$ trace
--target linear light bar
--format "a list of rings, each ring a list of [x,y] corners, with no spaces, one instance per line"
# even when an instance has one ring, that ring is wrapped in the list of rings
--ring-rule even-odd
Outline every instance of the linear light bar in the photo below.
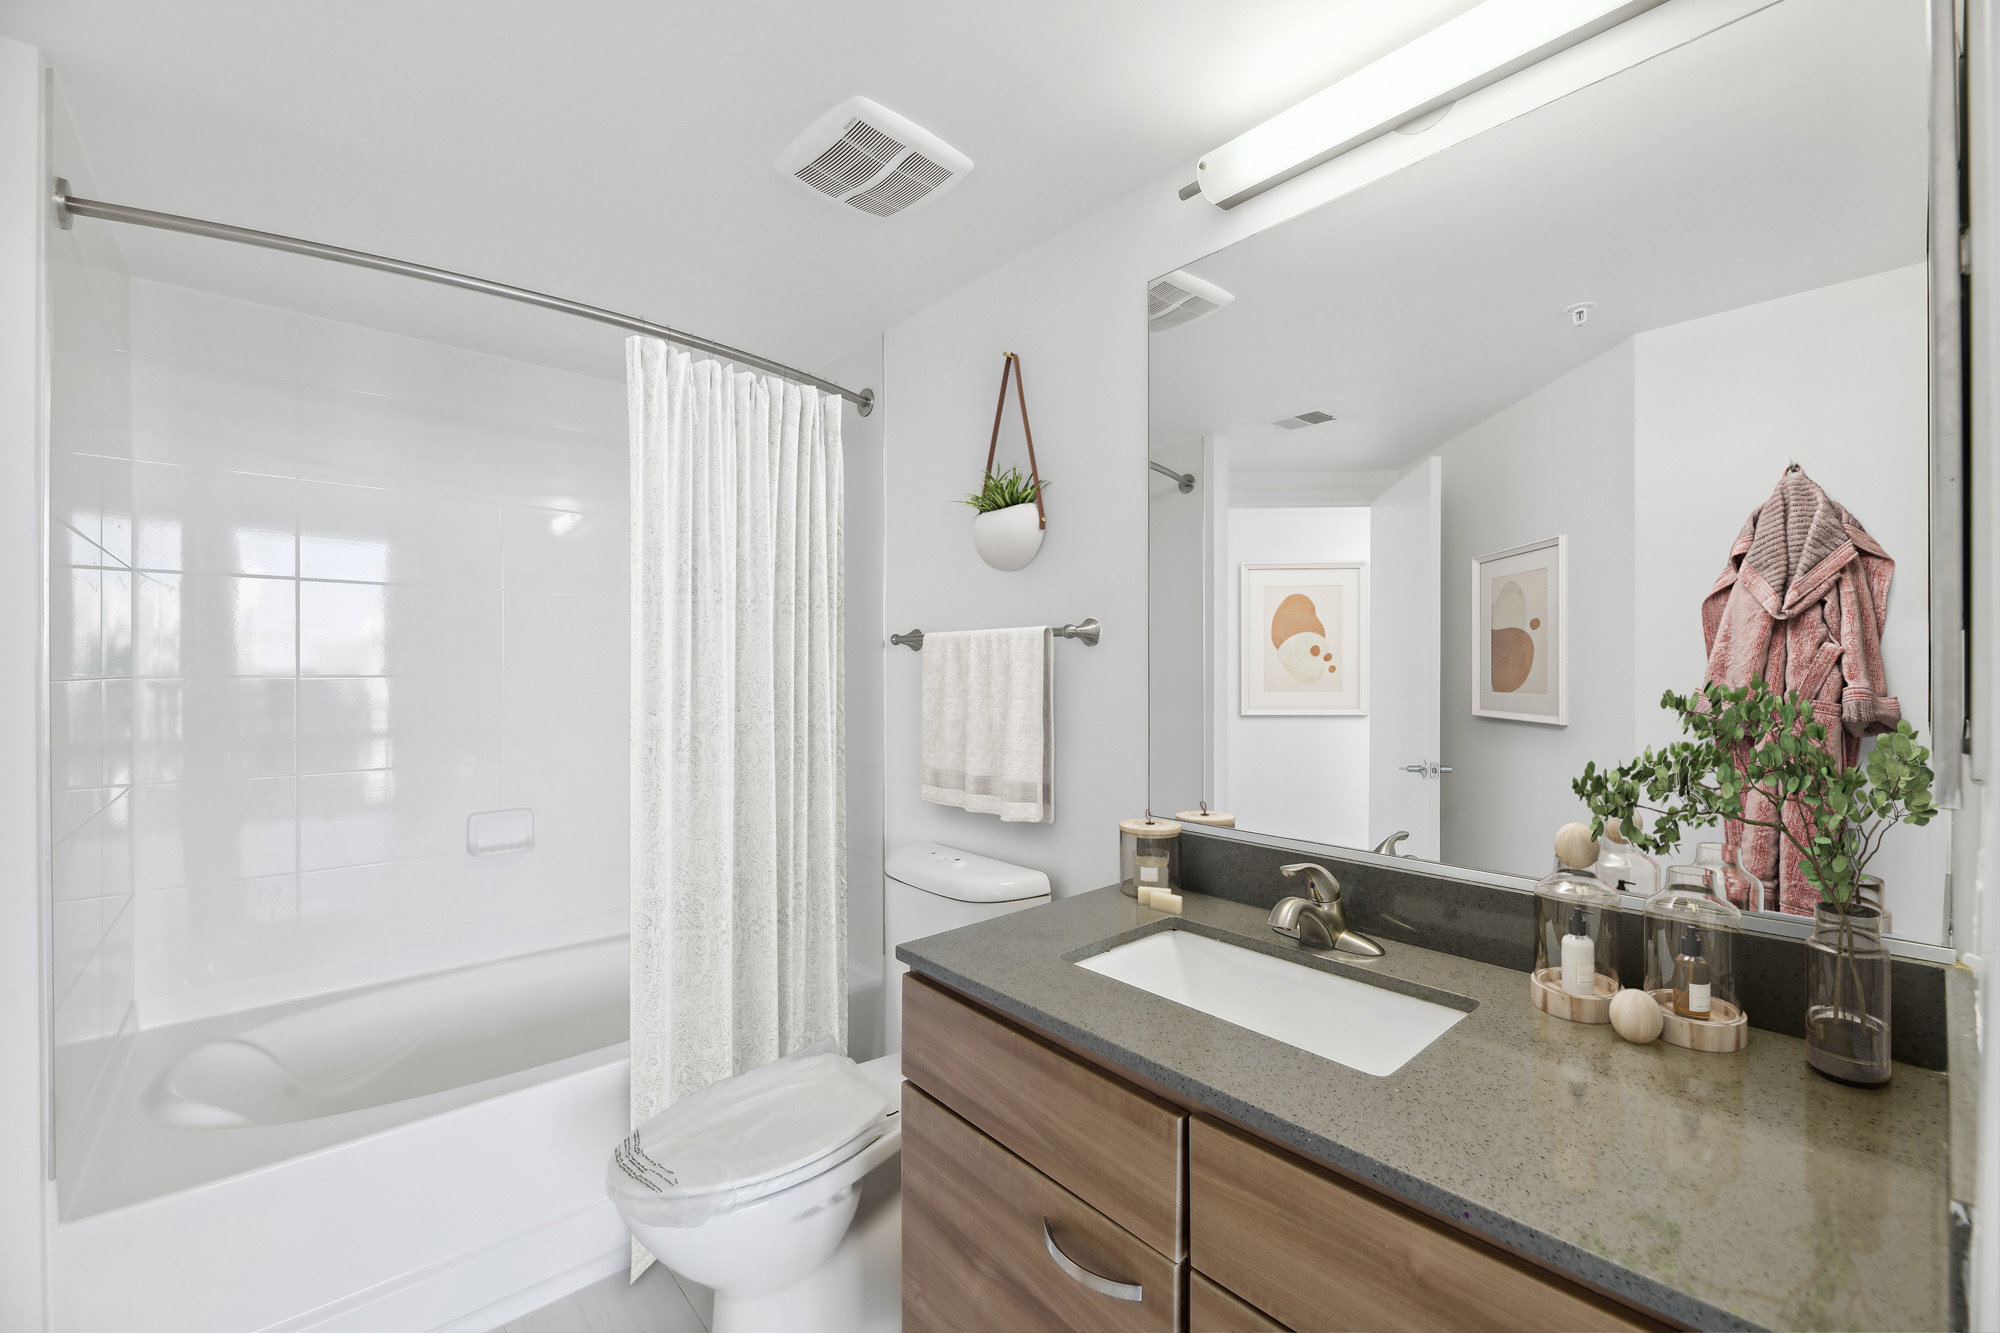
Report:
[[[1659,4],[1663,0],[1487,0],[1202,157],[1196,177],[1204,199],[1228,209],[1398,126],[1440,108]]]

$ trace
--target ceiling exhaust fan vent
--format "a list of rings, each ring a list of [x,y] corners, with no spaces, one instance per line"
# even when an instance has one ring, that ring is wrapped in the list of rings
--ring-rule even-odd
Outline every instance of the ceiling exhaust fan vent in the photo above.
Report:
[[[1285,430],[1295,430],[1336,420],[1333,415],[1319,410],[1311,410],[1294,416],[1276,420],[1272,424]]]
[[[1154,280],[1148,287],[1148,332],[1156,333],[1193,322],[1225,307],[1235,299],[1233,294],[1184,270],[1176,270]]]
[[[930,132],[869,99],[854,96],[820,117],[781,154],[774,165],[779,174],[822,197],[878,217],[889,217],[938,197],[972,169],[971,160]]]

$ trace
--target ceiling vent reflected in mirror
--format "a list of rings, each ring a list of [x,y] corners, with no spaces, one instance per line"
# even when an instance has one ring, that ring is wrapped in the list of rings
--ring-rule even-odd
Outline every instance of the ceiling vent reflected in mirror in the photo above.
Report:
[[[933,133],[865,97],[852,97],[830,110],[788,146],[774,164],[778,173],[818,196],[884,219],[936,199],[972,169],[972,161]]]
[[[1187,324],[1212,314],[1230,304],[1235,298],[1233,294],[1184,270],[1175,270],[1153,281],[1148,288],[1148,332],[1156,333]]]
[[[1317,410],[1312,410],[1274,421],[1273,425],[1286,430],[1296,430],[1332,421],[1336,419],[1332,414]]]

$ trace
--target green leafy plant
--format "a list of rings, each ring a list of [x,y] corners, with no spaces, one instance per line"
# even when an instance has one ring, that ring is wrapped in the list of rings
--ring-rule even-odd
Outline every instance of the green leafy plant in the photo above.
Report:
[[[1915,729],[1906,721],[1877,741],[1863,767],[1841,769],[1826,748],[1827,728],[1815,719],[1811,703],[1796,692],[1780,696],[1762,680],[1740,690],[1711,683],[1694,695],[1663,694],[1660,706],[1678,715],[1687,740],[1648,750],[1630,763],[1601,771],[1591,762],[1571,787],[1593,813],[1592,834],[1600,836],[1607,818],[1619,818],[1626,837],[1645,851],[1665,853],[1679,844],[1683,824],[1703,825],[1725,818],[1775,830],[1799,852],[1802,872],[1822,898],[1845,916],[1857,899],[1860,882],[1888,830],[1899,822],[1924,826],[1936,813],[1930,790],[1935,776]],[[1748,801],[1755,794],[1769,801],[1770,818],[1747,818]],[[1788,806],[1807,816],[1796,833],[1784,820]],[[1639,827],[1634,815],[1643,809],[1654,817],[1650,831]]]
[[[991,474],[986,477],[980,490],[961,501],[982,513],[991,512],[1037,501],[1038,489],[1045,489],[1049,483],[1045,480],[1038,482],[1030,477],[1023,476],[1016,466],[1003,473]]]

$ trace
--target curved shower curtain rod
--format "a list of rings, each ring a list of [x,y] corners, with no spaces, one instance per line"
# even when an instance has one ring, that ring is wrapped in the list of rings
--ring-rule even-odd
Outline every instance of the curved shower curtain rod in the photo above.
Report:
[[[372,269],[508,299],[648,335],[813,386],[856,404],[861,416],[870,416],[876,400],[873,389],[852,390],[822,378],[736,348],[635,317],[540,292],[407,261],[293,237],[184,216],[71,196],[68,181],[55,177],[52,203],[58,225],[66,231],[81,216],[230,241]]]

